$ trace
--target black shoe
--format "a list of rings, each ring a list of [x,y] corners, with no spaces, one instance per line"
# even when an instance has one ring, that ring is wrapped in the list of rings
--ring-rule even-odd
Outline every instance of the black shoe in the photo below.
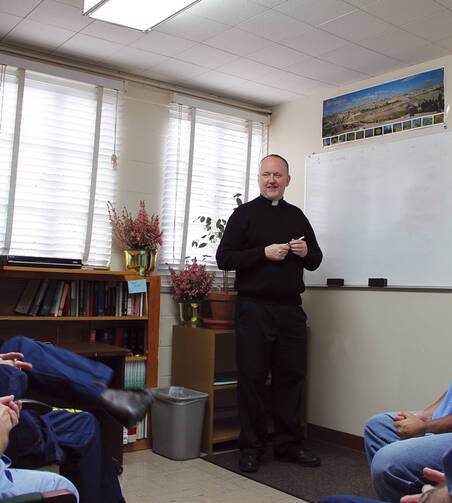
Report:
[[[260,457],[256,454],[245,454],[241,453],[239,461],[239,469],[243,472],[252,473],[256,472],[259,468],[260,462]]]
[[[127,428],[131,428],[144,417],[149,408],[150,408],[154,398],[154,391],[150,389],[146,390],[133,391],[129,391],[114,389],[106,389],[101,396],[104,409],[118,422]]]
[[[301,448],[301,449],[294,453],[282,454],[275,453],[275,459],[282,461],[286,461],[300,464],[300,465],[308,467],[316,467],[320,466],[321,462],[320,463],[320,458],[314,455],[305,449]]]

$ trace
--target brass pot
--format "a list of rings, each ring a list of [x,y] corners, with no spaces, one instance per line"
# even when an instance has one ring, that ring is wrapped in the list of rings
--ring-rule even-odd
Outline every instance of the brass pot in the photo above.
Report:
[[[156,262],[157,250],[124,250],[126,270],[135,270],[139,275],[146,276],[151,274],[155,270]]]
[[[199,302],[185,301],[187,302],[179,302],[179,320],[181,325],[189,326],[193,327],[200,326],[201,322],[200,317],[200,311],[201,303]]]

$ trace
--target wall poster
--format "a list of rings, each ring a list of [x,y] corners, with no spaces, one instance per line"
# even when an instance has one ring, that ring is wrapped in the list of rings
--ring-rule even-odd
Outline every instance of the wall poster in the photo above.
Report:
[[[323,101],[322,134],[323,146],[327,147],[341,143],[353,141],[405,131],[410,129],[431,126],[444,123],[444,68],[439,68],[343,95],[328,99]]]

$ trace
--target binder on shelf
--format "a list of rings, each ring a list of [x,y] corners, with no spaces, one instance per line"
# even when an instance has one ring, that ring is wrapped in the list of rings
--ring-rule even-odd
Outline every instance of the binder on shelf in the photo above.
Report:
[[[40,317],[41,316],[47,316],[49,315],[53,299],[54,299],[56,290],[58,283],[58,281],[54,279],[50,279],[48,285],[47,289],[45,293],[44,298],[38,313]]]
[[[41,283],[39,287],[38,291],[32,304],[29,313],[32,316],[37,316],[38,313],[41,305],[43,302],[45,294],[46,291],[49,283],[49,279],[45,278]]]
[[[39,287],[41,281],[36,279],[32,279],[28,281],[28,282],[15,308],[15,312],[21,314],[28,314]]]

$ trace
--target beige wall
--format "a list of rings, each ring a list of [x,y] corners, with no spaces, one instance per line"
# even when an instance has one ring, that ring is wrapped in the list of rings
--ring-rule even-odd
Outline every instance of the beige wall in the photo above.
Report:
[[[125,206],[136,215],[140,199],[144,199],[149,213],[161,214],[161,199],[164,163],[168,122],[168,104],[170,100],[171,93],[167,91],[157,90],[147,86],[129,83],[124,99],[122,114],[121,129],[122,141],[119,160],[118,179],[118,208]],[[172,326],[175,322],[175,309],[174,303],[168,294],[162,294],[161,298],[159,366],[159,386],[166,386],[170,384],[171,364]],[[114,242],[111,269],[122,270],[124,265],[121,249]]]
[[[448,386],[451,379],[450,360],[452,313],[452,297],[450,292],[420,291],[371,291],[364,289],[329,290],[321,289],[308,289],[302,299],[309,318],[310,330],[308,419],[310,423],[361,436],[366,419],[375,413],[387,410],[414,409],[430,405]],[[423,71],[446,66],[446,98],[452,94],[452,84],[448,79],[448,68],[452,68],[452,57],[446,57],[335,90],[328,94],[311,97],[279,106],[274,109],[270,134],[270,151],[279,153],[287,158],[291,167],[292,181],[286,192],[287,200],[302,207],[304,200],[304,160],[307,155],[321,152],[321,120],[323,99],[382,83]],[[397,141],[397,134],[391,138],[371,139],[359,143],[378,141]],[[347,254],[347,242],[338,244]],[[410,132],[405,134],[423,134],[429,130]],[[349,148],[349,144],[334,148]]]

